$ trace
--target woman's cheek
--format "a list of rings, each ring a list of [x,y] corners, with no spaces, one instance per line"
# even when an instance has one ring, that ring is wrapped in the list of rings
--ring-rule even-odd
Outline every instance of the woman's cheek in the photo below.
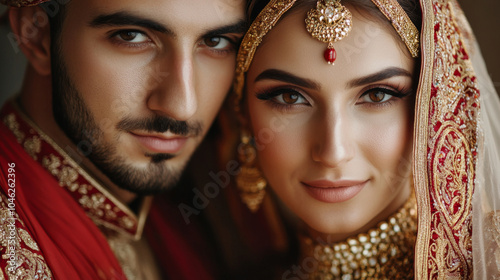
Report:
[[[275,185],[281,185],[283,180],[287,180],[286,177],[290,177],[294,172],[295,167],[300,164],[300,156],[308,147],[301,145],[302,141],[300,122],[294,121],[297,116],[287,116],[284,114],[280,114],[263,104],[250,103],[249,110],[251,118],[252,133],[256,140],[256,146],[260,168],[267,179],[271,182],[275,182]]]
[[[412,145],[411,134],[412,136],[411,121],[403,108],[399,108],[383,118],[377,119],[373,118],[373,122],[367,122],[368,125],[363,125],[365,137],[357,137],[362,140],[365,154],[379,171],[383,173],[387,172],[398,173],[398,168],[402,161],[409,161],[409,158]]]

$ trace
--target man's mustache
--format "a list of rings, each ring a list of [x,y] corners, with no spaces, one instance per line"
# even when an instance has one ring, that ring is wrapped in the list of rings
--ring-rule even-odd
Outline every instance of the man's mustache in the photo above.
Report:
[[[149,132],[154,132],[161,133],[170,132],[177,135],[184,136],[193,136],[195,137],[200,135],[202,131],[202,124],[198,122],[189,123],[185,121],[180,121],[167,117],[157,115],[157,116],[151,118],[143,119],[136,119],[126,118],[120,121],[117,125],[117,129],[125,131],[142,130]]]

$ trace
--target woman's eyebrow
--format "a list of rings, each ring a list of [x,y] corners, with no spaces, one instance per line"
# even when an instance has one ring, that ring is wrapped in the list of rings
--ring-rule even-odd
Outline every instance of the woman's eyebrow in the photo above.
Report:
[[[389,67],[373,74],[369,74],[369,75],[358,78],[352,80],[347,84],[347,88],[351,88],[368,84],[376,82],[396,76],[405,76],[412,77],[412,74],[408,71],[404,69],[397,67]]]
[[[306,88],[311,88],[309,89],[319,90],[320,88],[319,84],[309,79],[301,78],[288,72],[282,70],[274,69],[267,69],[261,73],[255,78],[255,82],[268,79],[273,80],[282,81],[288,83],[294,84]],[[390,78],[396,76],[403,76],[412,77],[412,74],[408,71],[402,68],[396,67],[389,67],[378,72],[352,80],[347,84],[347,87],[350,88],[364,85],[379,81]]]
[[[255,82],[268,79],[273,80],[282,81],[288,83],[294,84],[301,87],[317,90],[321,89],[320,88],[319,84],[309,79],[301,78],[290,73],[282,70],[274,69],[267,69],[261,73],[255,78]]]

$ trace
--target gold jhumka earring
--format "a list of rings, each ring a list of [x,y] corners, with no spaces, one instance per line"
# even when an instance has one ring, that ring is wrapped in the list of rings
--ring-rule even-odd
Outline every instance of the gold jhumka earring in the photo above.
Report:
[[[242,200],[252,212],[256,212],[260,207],[265,195],[265,190],[267,182],[263,177],[257,165],[256,160],[257,155],[255,146],[253,144],[250,136],[246,132],[242,132],[241,143],[238,149],[238,156],[241,166],[240,171],[236,177],[236,184]]]
[[[327,48],[324,53],[324,58],[328,63],[333,65],[336,59],[336,51],[334,48],[333,43],[341,40],[346,37],[352,28],[352,14],[346,7],[340,4],[340,0],[319,0],[317,3],[316,8],[309,11],[305,20],[307,30],[312,36],[320,41],[328,44]]]

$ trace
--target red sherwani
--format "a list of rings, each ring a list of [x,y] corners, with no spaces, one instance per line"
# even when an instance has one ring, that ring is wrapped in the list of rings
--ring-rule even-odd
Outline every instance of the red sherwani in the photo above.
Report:
[[[0,147],[0,279],[77,279],[126,279],[140,269],[139,260],[130,259],[132,247],[119,240],[137,240],[141,236],[151,201],[149,198],[144,199],[138,216],[112,195],[97,181],[68,156],[76,151],[62,149],[43,133],[11,103],[7,103],[0,114],[0,134],[2,138]],[[186,238],[196,236],[196,227],[182,228],[187,226],[174,222],[170,224],[168,214],[161,210],[154,210],[155,216],[156,241],[152,245],[160,255],[157,259],[169,261],[168,271],[162,272],[163,278],[182,279],[212,279],[214,267],[209,260],[202,260],[196,252],[202,248],[192,248]]]

